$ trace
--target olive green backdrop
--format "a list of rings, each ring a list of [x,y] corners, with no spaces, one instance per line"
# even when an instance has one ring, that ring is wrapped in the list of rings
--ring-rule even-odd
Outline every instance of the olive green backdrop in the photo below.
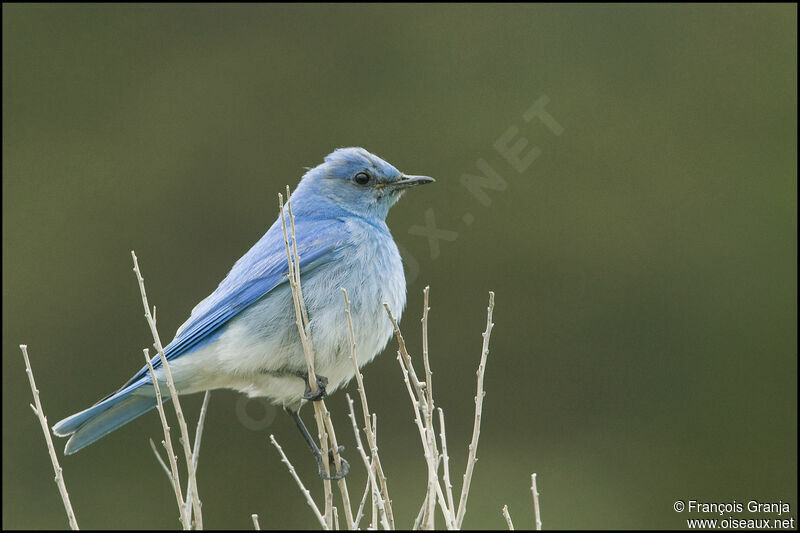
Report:
[[[276,194],[338,146],[362,145],[406,172],[433,175],[438,183],[407,194],[387,220],[408,262],[409,303],[402,325],[414,356],[420,356],[421,289],[431,285],[431,353],[438,404],[446,411],[456,487],[460,485],[471,430],[475,379],[489,289],[497,294],[481,439],[465,527],[502,528],[501,506],[508,503],[517,527],[533,526],[529,473],[538,471],[543,523],[548,528],[684,528],[687,515],[674,512],[674,501],[790,501],[795,518],[797,498],[797,104],[797,6],[299,5],[3,5],[3,527],[64,528],[67,524],[30,396],[18,344],[27,342],[50,423],[86,407],[121,384],[142,365],[142,348],[151,345],[129,254],[136,249],[165,340],[277,216]],[[259,513],[263,527],[318,527],[267,437],[274,432],[319,498],[313,464],[291,421],[277,410],[222,390],[212,394],[198,476],[207,528],[251,528],[250,513]],[[179,524],[168,482],[146,441],[161,434],[154,412],[61,462],[79,522],[83,528],[176,528]],[[399,525],[410,527],[425,491],[425,467],[393,343],[364,371],[372,408],[379,414],[379,442]],[[346,417],[343,392],[328,401],[352,465],[351,492],[360,497],[364,477]],[[461,176],[480,174],[481,159],[498,175],[487,186],[468,189]],[[200,397],[185,400],[192,425],[196,419]],[[511,149],[520,150],[521,163],[503,157]],[[536,103],[549,114],[524,115]]]

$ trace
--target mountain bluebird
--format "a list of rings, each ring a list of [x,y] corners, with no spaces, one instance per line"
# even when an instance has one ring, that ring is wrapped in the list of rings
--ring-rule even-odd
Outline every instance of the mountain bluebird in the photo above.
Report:
[[[322,393],[334,391],[355,376],[350,356],[350,339],[340,287],[347,289],[356,339],[356,356],[359,368],[374,358],[387,344],[394,330],[382,305],[385,301],[398,320],[406,304],[406,284],[399,252],[385,221],[389,210],[408,188],[435,181],[431,177],[406,175],[363,148],[340,148],[326,157],[323,163],[306,172],[290,199],[296,222],[296,237],[300,260],[302,287],[316,353],[315,367]],[[296,413],[306,400],[313,400],[307,381],[306,362],[295,320],[291,290],[287,279],[288,265],[280,217],[265,234],[233,267],[214,292],[193,309],[190,316],[164,350],[180,395],[217,388],[229,388],[282,405],[296,421],[319,463],[321,454]],[[52,429],[57,436],[71,436],[65,447],[66,455],[76,452],[155,407],[155,391],[146,365],[117,391],[87,409],[58,422]],[[158,355],[151,359],[163,391],[168,395]]]

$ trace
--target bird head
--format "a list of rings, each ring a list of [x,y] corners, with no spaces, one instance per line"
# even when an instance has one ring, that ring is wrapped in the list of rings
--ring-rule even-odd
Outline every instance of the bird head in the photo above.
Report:
[[[292,197],[293,207],[298,203],[298,209],[317,211],[324,209],[343,210],[355,215],[367,218],[385,219],[389,210],[399,199],[407,189],[435,181],[431,177],[406,175],[387,162],[364,149],[359,147],[337,149],[326,157],[323,163],[309,170],[304,176]]]

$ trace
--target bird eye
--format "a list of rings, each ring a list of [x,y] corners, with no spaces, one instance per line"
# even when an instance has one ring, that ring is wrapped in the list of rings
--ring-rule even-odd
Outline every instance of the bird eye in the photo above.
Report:
[[[367,173],[363,172],[359,172],[354,176],[354,180],[357,184],[361,185],[365,185],[370,182],[370,177]]]

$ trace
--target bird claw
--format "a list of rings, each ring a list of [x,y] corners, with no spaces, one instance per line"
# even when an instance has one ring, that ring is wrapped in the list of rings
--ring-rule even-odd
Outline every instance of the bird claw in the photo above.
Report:
[[[333,476],[329,476],[325,471],[324,465],[321,456],[318,457],[319,475],[323,480],[331,480],[336,481],[344,478],[349,472],[350,467],[348,462],[340,455],[341,466],[341,471],[337,474]],[[329,463],[332,467],[335,464],[333,450],[329,450]],[[338,449],[339,455],[344,451],[344,446],[339,446]]]
[[[299,374],[302,379],[303,378],[306,384],[306,388],[302,399],[309,401],[319,401],[325,397],[328,380],[325,376],[317,375],[316,378],[318,390],[313,393],[311,390],[307,371]]]

